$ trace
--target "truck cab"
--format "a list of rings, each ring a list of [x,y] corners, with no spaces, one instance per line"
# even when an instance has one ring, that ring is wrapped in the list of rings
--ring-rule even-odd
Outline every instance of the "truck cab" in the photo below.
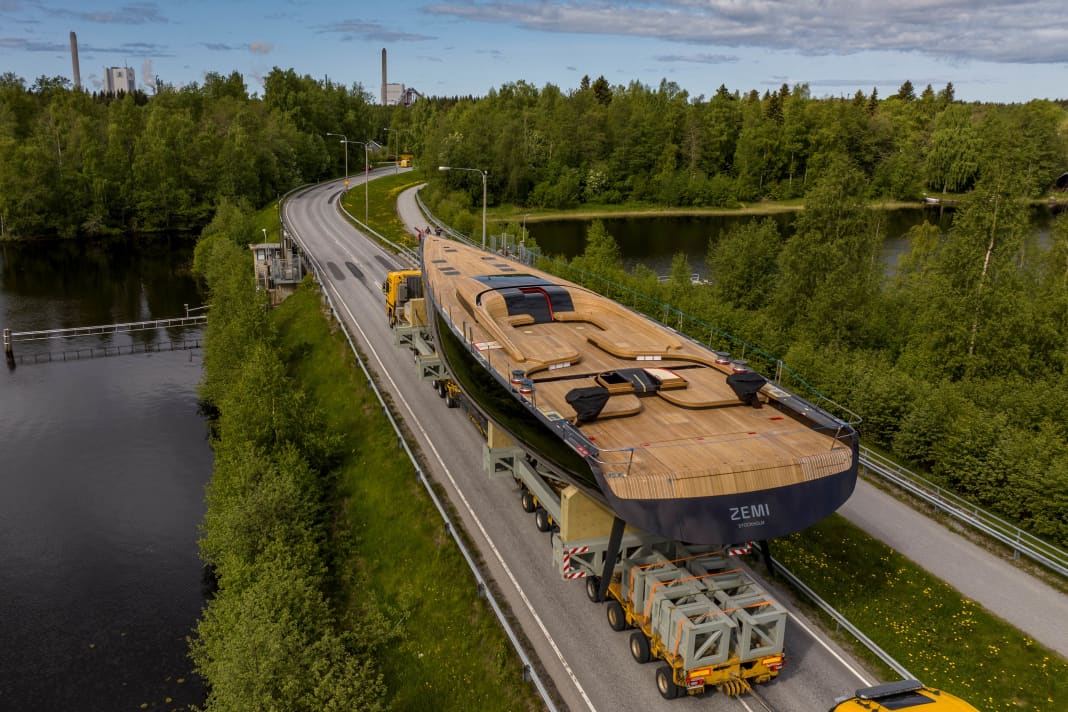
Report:
[[[412,299],[421,299],[423,295],[422,276],[420,270],[399,270],[388,273],[386,278],[382,285],[382,290],[385,296],[386,312],[390,327],[395,326],[406,304]]]

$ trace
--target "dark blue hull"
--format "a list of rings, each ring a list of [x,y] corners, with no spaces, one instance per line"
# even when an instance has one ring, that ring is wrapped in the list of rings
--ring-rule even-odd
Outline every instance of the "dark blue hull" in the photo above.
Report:
[[[583,435],[579,427],[565,420],[550,420],[519,392],[516,387],[493,369],[437,307],[428,288],[426,296],[439,355],[471,404],[508,434],[533,458],[548,466],[563,481],[570,483],[597,499],[628,524],[646,532],[685,543],[717,547],[784,536],[806,528],[835,512],[851,495],[856,482],[859,457],[857,431],[808,402],[795,396],[764,407],[775,408],[809,428],[825,432],[853,453],[845,469],[791,485],[713,496],[643,499],[617,497],[599,469],[596,446]]]
[[[811,526],[837,510],[853,493],[857,474],[854,468],[814,481],[753,492],[711,497],[665,500],[622,499],[614,497],[607,486],[602,489],[606,503],[620,518],[646,531],[686,543],[718,547],[749,541],[758,541],[788,535]]]

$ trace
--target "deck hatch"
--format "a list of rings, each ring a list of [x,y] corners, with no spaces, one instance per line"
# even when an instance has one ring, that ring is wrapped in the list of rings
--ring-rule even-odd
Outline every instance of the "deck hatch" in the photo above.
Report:
[[[544,285],[499,289],[499,293],[504,297],[509,316],[522,315],[529,315],[534,319],[534,323],[546,323],[554,321],[554,311],[573,311],[573,304],[569,293],[563,288],[553,285]]]

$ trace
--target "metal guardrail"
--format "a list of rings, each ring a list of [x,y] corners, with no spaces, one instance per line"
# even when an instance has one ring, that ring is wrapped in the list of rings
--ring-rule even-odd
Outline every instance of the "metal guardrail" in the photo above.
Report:
[[[984,510],[980,507],[920,476],[888,458],[867,448],[861,447],[861,464],[867,469],[965,524],[1011,548],[1015,558],[1022,554],[1063,577],[1068,578],[1068,552],[1061,549]]]
[[[337,202],[338,208],[343,213],[363,231],[374,236],[377,240],[390,246],[394,252],[408,260],[410,267],[417,267],[420,263],[420,257],[418,252],[414,251],[410,248],[394,242],[380,234],[368,225],[354,216],[344,207],[343,202],[340,197]]]
[[[836,625],[850,633],[856,639],[904,679],[910,679],[915,678],[912,674],[846,618],[821,598],[810,588],[778,561],[771,557],[771,563],[775,570],[779,573],[836,622]]]
[[[1022,554],[1059,575],[1068,579],[1068,552],[1035,536],[912,472],[895,462],[867,448],[861,447],[861,463],[865,468],[918,497],[978,531],[1010,547],[1016,557]],[[743,348],[742,357],[757,355],[761,360],[773,365],[777,383],[787,373],[796,381],[816,395],[816,405],[843,414],[849,424],[860,424],[860,417],[845,407],[826,398],[797,374],[793,373],[782,361],[740,342]],[[658,309],[662,310],[665,317],[672,315],[677,317],[679,331],[684,332],[689,328],[697,327],[708,334],[709,346],[718,338],[733,338],[710,325],[668,305],[659,304]],[[416,200],[420,208],[429,219],[453,237],[474,245],[470,238],[443,225],[423,203],[416,192]],[[639,299],[635,294],[630,294],[631,299]]]
[[[21,354],[8,354],[9,361],[22,365],[59,362],[73,361],[103,357],[149,353],[159,353],[169,351],[181,351],[198,349],[202,346],[200,338],[177,341],[159,342],[147,344],[130,344],[87,347],[57,352],[48,352]]]
[[[463,242],[473,247],[481,248],[481,243],[476,241],[468,235],[455,230],[436,217],[422,201],[420,195],[419,190],[416,190],[414,196],[418,207],[433,225],[441,230],[452,239]]]
[[[806,397],[812,405],[833,415],[854,428],[862,421],[860,416],[841,404],[829,399],[779,359],[742,340],[676,308],[623,285],[612,282],[599,275],[582,272],[561,261],[552,260],[557,271],[572,271],[571,275],[559,274],[580,284],[585,279],[602,283],[595,291],[656,320],[680,334],[715,350],[729,350],[743,360],[755,361],[755,369],[763,373],[773,373],[774,382],[790,388],[798,395]],[[542,256],[540,252],[523,244],[512,244],[500,235],[490,235],[488,248],[494,252],[502,249],[525,264],[532,265]],[[427,207],[416,192],[415,198],[419,207],[432,223],[438,226],[452,238],[480,248],[481,244],[445,225]]]
[[[838,626],[849,632],[852,636],[904,679],[913,678],[912,674],[840,613],[821,598],[810,588],[779,562],[772,558],[772,564],[778,572],[836,622]],[[416,200],[418,205],[434,224],[440,227],[451,236],[478,247],[472,240],[440,223],[426,207],[416,192]]]
[[[884,456],[862,446],[861,462],[864,467],[965,523],[1009,546],[1016,552],[1022,553],[1063,576],[1068,577],[1068,553],[987,512],[979,507],[915,474]],[[904,679],[910,679],[915,676],[773,557],[770,562],[788,581],[858,641]],[[484,581],[478,569],[454,531],[451,522],[405,443],[405,448],[449,529],[476,576],[480,591],[484,590]],[[429,220],[455,239],[477,246],[473,240],[441,223],[427,208],[416,193],[417,204]],[[525,665],[533,671],[518,641],[502,615],[498,612],[498,617]],[[532,677],[547,705],[552,709],[552,704],[537,677]],[[397,425],[383,402],[383,407],[396,430]],[[500,610],[486,590],[495,612]],[[381,402],[382,397],[372,380],[372,385]],[[346,336],[353,345],[346,328]],[[361,360],[361,367],[366,368]]]
[[[518,655],[523,666],[524,677],[532,681],[548,710],[558,712],[549,692],[488,584],[486,577],[460,535],[447,510],[434,490],[429,478],[407,442],[382,393],[372,377],[370,370],[357,349],[347,324],[334,304],[328,291],[323,288],[322,293],[326,299],[333,316],[341,328],[359,365],[397,436],[398,443],[405,451],[419,478],[443,520],[447,530],[463,556],[474,576],[479,594],[486,599]],[[321,286],[325,283],[321,264],[310,252],[297,231],[287,224],[280,207],[279,215],[283,225],[297,241],[311,264],[313,273]],[[362,222],[353,218],[355,222],[372,233]],[[374,233],[378,238],[395,245],[379,235]],[[296,191],[294,190],[284,196],[283,200]]]
[[[189,307],[185,304],[187,316],[175,318],[69,328],[23,331],[13,331],[6,327],[2,331],[3,352],[10,368],[16,363],[34,363],[64,360],[77,360],[85,349],[52,353],[33,353],[26,355],[15,355],[14,343],[108,335],[171,328],[201,327],[207,322],[207,315],[189,316]],[[102,355],[117,355],[123,352],[123,348],[128,348],[127,354],[135,352],[135,347],[106,346],[98,349]],[[88,358],[97,355],[94,349],[88,348]],[[184,340],[181,346],[171,346],[170,351],[179,348],[187,348]]]

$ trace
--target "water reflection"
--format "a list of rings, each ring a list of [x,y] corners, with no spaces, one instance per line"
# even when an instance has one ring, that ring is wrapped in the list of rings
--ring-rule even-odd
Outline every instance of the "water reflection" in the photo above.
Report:
[[[764,216],[727,215],[723,216],[673,216],[606,218],[601,220],[619,245],[625,266],[630,269],[641,263],[659,274],[670,274],[672,258],[680,252],[686,254],[692,270],[706,279],[708,269],[705,263],[710,242],[715,241],[733,226],[769,217],[776,222],[782,234],[787,235],[792,231],[796,213],[787,212]],[[944,231],[951,227],[955,211],[942,207],[889,209],[880,213],[885,220],[884,263],[891,272],[908,248],[906,234],[910,228],[923,222],[937,225]],[[529,233],[545,253],[572,258],[583,251],[590,220],[553,220],[527,223]],[[1032,210],[1032,220],[1037,234],[1048,233],[1052,213],[1048,207],[1038,206]]]
[[[203,702],[204,688],[192,673],[184,642],[203,605],[202,568],[197,556],[197,527],[203,515],[203,487],[211,472],[211,455],[194,391],[201,374],[200,354],[196,351],[104,358],[76,362],[19,366],[0,375],[0,593],[0,709],[61,710],[170,709]],[[201,300],[188,270],[192,244],[180,239],[141,244],[125,242],[0,245],[0,326],[21,330],[66,327],[174,316]]]
[[[192,240],[173,236],[136,241],[121,239],[92,242],[67,240],[26,243],[0,243],[0,285],[2,326],[17,331],[68,328],[183,316],[185,303],[195,307],[201,303],[201,297],[190,272]],[[101,337],[99,344],[153,344],[176,335],[163,332],[149,331],[123,335]],[[39,342],[20,345],[20,352],[35,352],[78,347],[89,343],[83,342]]]

